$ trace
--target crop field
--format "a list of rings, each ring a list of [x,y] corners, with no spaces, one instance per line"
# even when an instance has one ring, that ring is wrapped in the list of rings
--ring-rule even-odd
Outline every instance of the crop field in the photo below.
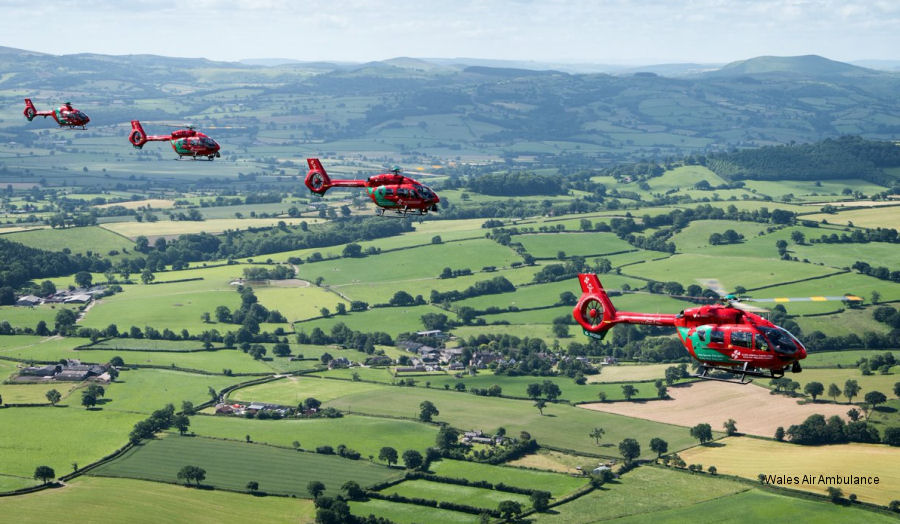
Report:
[[[589,383],[598,382],[617,382],[640,381],[654,381],[658,379],[664,378],[666,369],[675,364],[650,364],[646,365],[606,365],[602,366],[600,374],[586,376]]]
[[[112,339],[101,340],[94,344],[80,349],[81,351],[98,349],[107,350],[132,351],[148,351],[187,352],[191,351],[204,350],[202,342],[194,340],[165,340],[143,339],[121,338],[110,338]],[[221,347],[214,344],[212,349],[221,349]]]
[[[871,228],[875,228],[879,227],[886,228],[900,229],[900,215],[895,208],[882,209],[880,208],[865,208],[844,211],[840,211],[835,214],[830,214],[822,213],[809,215],[803,218],[817,221],[826,220],[830,223],[836,224],[849,225],[851,222],[853,226]]]
[[[49,465],[59,475],[71,472],[73,463],[84,465],[98,460],[126,443],[133,425],[145,416],[137,414],[99,410],[88,411],[80,407],[29,407],[0,409],[0,450],[3,454],[3,460],[0,464],[0,475],[12,475],[30,479],[38,465]]]
[[[849,506],[842,506],[812,501],[756,489],[752,489],[722,498],[700,502],[694,505],[672,509],[666,509],[647,515],[637,515],[616,519],[617,523],[634,524],[648,522],[661,523],[670,522],[674,523],[683,522],[709,523],[761,521],[828,522],[857,523],[862,524],[896,522],[892,517]],[[741,508],[737,515],[735,508]]]
[[[506,485],[529,489],[548,491],[556,499],[586,486],[586,479],[557,473],[510,467],[500,467],[472,462],[445,459],[431,463],[431,469],[435,474],[446,477],[467,479],[471,481],[485,481],[495,484],[502,483]]]
[[[845,496],[854,493],[863,501],[884,505],[897,498],[897,487],[900,483],[900,469],[895,467],[900,457],[900,449],[881,444],[863,444],[857,443],[817,446],[801,446],[789,443],[743,437],[729,437],[719,442],[720,446],[699,446],[681,453],[682,458],[689,464],[715,465],[720,473],[739,476],[755,480],[760,473],[801,477],[801,482],[787,487],[808,491],[824,495],[827,487],[831,485],[842,488]],[[878,476],[880,481],[877,485],[839,485],[835,483],[819,482],[818,475],[830,476],[839,475]],[[804,474],[817,478],[807,483],[802,482]]]
[[[134,246],[133,242],[121,235],[98,226],[91,226],[66,229],[43,229],[4,235],[4,239],[40,249],[52,251],[61,251],[67,248],[73,253],[80,253],[85,254],[89,251],[105,257],[111,251],[123,252],[123,250],[130,251]]]
[[[684,426],[687,433],[687,428],[700,423],[709,423],[714,430],[720,430],[728,419],[734,419],[739,432],[769,437],[773,435],[778,426],[788,427],[792,424],[798,424],[814,413],[821,413],[826,416],[837,415],[846,418],[846,407],[832,404],[812,404],[798,405],[795,399],[770,394],[768,389],[751,384],[737,387],[733,384],[710,381],[701,381],[669,388],[668,392],[672,399],[648,402],[627,402],[584,404],[582,408]]]
[[[464,504],[487,509],[496,509],[500,502],[507,500],[518,502],[524,507],[529,507],[531,503],[528,495],[519,494],[474,487],[435,482],[419,479],[421,480],[408,480],[380,491],[386,495],[396,494],[409,498],[419,498]]]
[[[233,491],[245,491],[247,482],[254,480],[259,482],[260,490],[275,494],[292,495],[302,498],[310,497],[305,488],[309,481],[318,480],[326,484],[326,493],[333,495],[338,493],[341,485],[348,480],[355,480],[363,486],[369,486],[399,474],[394,470],[362,460],[351,460],[331,455],[324,455],[237,441],[216,440],[200,437],[184,437],[169,435],[164,438],[145,442],[119,458],[90,472],[94,476],[133,478],[171,483],[181,483],[176,476],[181,467],[188,464],[202,467],[208,473],[202,484]]]
[[[586,524],[599,521],[618,519],[632,515],[652,521],[657,512],[674,508],[693,508],[695,504],[705,501],[714,500],[745,491],[749,488],[742,483],[721,478],[693,475],[662,468],[650,467],[640,467],[624,475],[616,481],[608,483],[601,488],[575,500],[554,508],[555,514],[535,514],[535,522],[555,524]]]
[[[386,419],[356,415],[347,415],[340,418],[264,420],[222,416],[196,416],[191,419],[191,431],[202,436],[242,440],[249,434],[254,442],[291,448],[293,441],[299,441],[302,449],[310,450],[327,445],[336,448],[340,443],[358,451],[365,457],[377,457],[382,446],[396,447],[401,454],[406,449],[416,449],[423,453],[429,447],[434,445],[437,428],[431,425],[407,420]]]
[[[852,368],[838,369],[829,368],[805,369],[802,373],[791,375],[791,378],[801,384],[800,392],[806,384],[813,381],[819,382],[824,385],[827,393],[829,384],[833,383],[837,385],[843,390],[845,382],[849,380],[856,380],[861,389],[859,395],[852,400],[856,402],[861,402],[865,394],[871,391],[879,391],[885,394],[889,399],[898,397],[893,393],[893,385],[900,381],[900,367],[894,366],[889,374],[885,375],[876,372],[871,375],[863,375],[859,369]],[[846,397],[842,395],[838,397],[838,401],[847,401]],[[824,395],[818,398],[831,398]]]
[[[376,499],[371,499],[364,502],[351,501],[349,505],[353,515],[364,516],[373,515],[388,519],[399,524],[439,523],[446,524],[476,524],[480,522],[479,516],[461,512],[403,503],[398,503]]]
[[[74,507],[83,516],[95,515],[100,520],[146,524],[165,522],[176,524],[213,524],[255,521],[278,523],[313,523],[315,510],[312,501],[285,497],[255,497],[248,495],[239,496],[221,491],[192,489],[155,482],[120,478],[79,477],[64,488],[47,490],[27,495],[0,499],[0,512],[8,516],[15,515],[16,522],[36,524],[71,521]],[[121,504],[109,504],[109,500],[129,501]],[[41,507],[40,511],[34,511],[34,507]]]
[[[229,230],[243,230],[254,228],[274,227],[281,221],[291,225],[300,223],[303,219],[299,218],[280,217],[276,218],[222,218],[199,221],[170,221],[162,220],[155,222],[121,222],[105,224],[101,227],[119,235],[132,239],[143,235],[152,241],[157,237],[197,233],[217,234]]]

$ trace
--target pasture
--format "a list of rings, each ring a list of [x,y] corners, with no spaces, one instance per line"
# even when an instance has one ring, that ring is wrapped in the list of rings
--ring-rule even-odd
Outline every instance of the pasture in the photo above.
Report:
[[[180,410],[182,401],[186,400],[198,405],[210,399],[208,387],[218,391],[225,387],[247,379],[231,377],[204,375],[157,369],[132,369],[121,373],[115,382],[110,383],[106,388],[103,406],[104,410],[144,413],[148,414],[170,403]]]
[[[249,434],[254,442],[290,448],[295,440],[301,443],[301,449],[310,450],[327,445],[336,448],[340,443],[358,451],[365,457],[372,456],[377,457],[383,446],[395,447],[401,455],[405,449],[416,449],[423,453],[429,447],[434,445],[437,428],[431,425],[412,421],[369,417],[357,415],[346,415],[340,418],[263,420],[221,416],[196,416],[191,418],[191,431],[201,436],[242,440]]]
[[[558,498],[566,495],[586,486],[586,479],[563,474],[503,466],[494,466],[472,462],[445,459],[431,463],[431,468],[438,476],[467,479],[471,481],[485,481],[495,484],[502,483],[506,485],[529,489],[548,491],[553,497]]]
[[[256,497],[211,490],[200,490],[141,480],[81,476],[60,489],[51,489],[21,496],[0,498],[0,512],[20,523],[68,522],[73,520],[73,508],[77,508],[78,515],[84,518],[83,522],[108,521],[141,524],[155,524],[162,522],[177,524],[219,524],[255,521],[277,523],[314,523],[314,506],[310,500],[281,497]],[[110,499],[127,503],[109,504]]]
[[[870,358],[877,355],[885,355],[892,352],[896,357],[900,357],[900,352],[896,352],[881,350],[847,350],[845,351],[833,351],[809,353],[803,364],[805,369],[814,368],[825,368],[848,367],[855,368],[858,361],[863,358]]]
[[[403,503],[399,503],[376,499],[371,499],[365,502],[353,501],[349,502],[351,513],[357,516],[375,515],[377,517],[386,518],[398,524],[414,524],[431,523],[454,524],[476,524],[480,522],[479,516],[461,512]]]
[[[655,517],[660,511],[676,508],[693,508],[695,504],[710,500],[714,500],[747,490],[747,486],[739,482],[725,479],[694,475],[657,467],[640,467],[607,484],[600,489],[567,503],[553,508],[556,513],[534,514],[535,522],[551,524],[584,524],[621,518],[633,515],[637,518],[655,522]]]
[[[861,402],[865,394],[871,391],[879,391],[885,394],[888,399],[897,398],[893,391],[893,385],[900,381],[899,367],[893,366],[891,374],[883,375],[877,372],[870,375],[863,375],[859,369],[853,368],[836,369],[832,368],[805,369],[802,373],[790,375],[791,379],[800,383],[801,387],[799,391],[803,391],[803,387],[808,383],[814,381],[822,383],[827,391],[819,398],[831,398],[826,396],[829,385],[833,383],[843,390],[847,380],[856,380],[861,389],[859,395],[852,400],[856,402]],[[846,397],[842,395],[838,397],[838,401],[847,401]]]
[[[496,509],[500,502],[507,500],[518,502],[524,507],[529,507],[531,503],[528,495],[467,486],[420,480],[408,480],[396,485],[386,488],[380,492],[386,495],[396,494],[409,498],[419,498],[463,504],[486,509]]]
[[[0,306],[0,322],[7,321],[13,327],[26,328],[35,328],[38,322],[44,321],[49,329],[54,328],[56,316],[61,309],[67,309],[71,310],[77,314],[78,310],[77,306],[59,304],[42,304],[34,307],[22,306]]]
[[[270,493],[308,498],[310,494],[305,490],[309,481],[318,480],[326,484],[326,493],[333,495],[339,493],[340,486],[348,480],[355,480],[363,486],[368,486],[398,475],[397,471],[362,460],[351,460],[332,455],[324,455],[237,441],[218,440],[199,437],[184,437],[169,434],[164,438],[144,442],[117,459],[91,471],[91,476],[134,478],[175,484],[184,482],[175,477],[183,465],[195,465],[207,470],[206,478],[201,484],[232,491],[246,491],[246,483],[252,480],[259,482],[260,490]]]
[[[596,375],[588,375],[587,379],[589,383],[600,382],[621,382],[644,381],[654,381],[665,377],[665,370],[669,367],[677,364],[648,364],[644,365],[605,365],[601,367],[601,373]]]
[[[834,214],[830,214],[822,213],[809,215],[803,218],[817,221],[826,220],[830,223],[845,225],[852,225],[857,227],[874,228],[878,227],[900,229],[900,213],[896,212],[896,208],[889,208],[885,209],[877,207],[848,210],[842,210]]]
[[[717,499],[705,501],[689,506],[661,510],[650,515],[635,515],[616,520],[617,524],[633,524],[649,522],[660,523],[677,523],[684,522],[701,523],[746,522],[834,522],[867,524],[895,522],[893,517],[868,511],[851,506],[839,506],[834,504],[818,502],[756,489],[752,489]],[[741,508],[736,514],[735,508]]]
[[[102,226],[83,227],[60,229],[41,229],[4,235],[4,239],[39,249],[53,251],[61,251],[68,248],[74,254],[80,253],[85,255],[89,252],[105,257],[112,251],[122,253],[131,250],[134,246],[133,241]]]
[[[217,218],[200,221],[178,221],[162,220],[155,222],[120,222],[103,224],[101,227],[116,234],[133,240],[139,236],[146,236],[152,243],[155,238],[200,233],[217,234],[230,230],[244,230],[252,228],[258,228],[275,227],[282,221],[290,225],[298,224],[305,219],[298,218],[277,217],[275,218]]]
[[[801,477],[801,482],[787,487],[824,495],[827,487],[831,485],[841,488],[846,496],[854,492],[862,501],[885,505],[897,497],[900,480],[900,470],[896,466],[900,458],[900,449],[881,444],[866,444],[856,443],[816,446],[802,446],[789,443],[743,437],[728,437],[714,446],[698,446],[679,454],[689,464],[715,465],[720,473],[757,480],[757,474],[797,476]],[[819,482],[819,475],[830,476],[841,475],[879,476],[878,485],[839,485],[835,483]],[[808,482],[802,482],[803,475],[814,477]]]
[[[582,408],[684,426],[683,432],[688,433],[688,428],[700,423],[709,423],[714,430],[721,430],[728,419],[734,419],[739,432],[769,437],[773,435],[778,426],[786,427],[803,422],[810,414],[821,413],[826,416],[837,415],[846,418],[846,407],[832,404],[798,404],[796,400],[778,395],[771,395],[768,389],[751,384],[742,385],[704,380],[669,388],[668,392],[673,399],[647,402],[627,402],[582,404]]]
[[[260,304],[270,309],[275,309],[282,313],[290,322],[317,317],[321,315],[320,309],[324,307],[334,312],[338,303],[343,303],[349,311],[350,303],[336,294],[315,286],[295,286],[283,287],[279,285],[269,285],[263,286],[257,285],[253,288]]]
[[[567,232],[565,233],[543,233],[519,235],[513,237],[513,241],[521,243],[530,254],[536,258],[543,259],[556,259],[561,251],[567,257],[576,256],[583,256],[587,257],[636,250],[633,246],[620,239],[614,233],[582,232]]]

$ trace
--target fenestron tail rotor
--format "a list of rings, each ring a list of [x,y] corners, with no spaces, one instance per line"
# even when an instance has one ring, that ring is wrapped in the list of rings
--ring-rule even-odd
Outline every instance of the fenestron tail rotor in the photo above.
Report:
[[[604,317],[603,304],[597,299],[592,298],[584,302],[581,307],[581,316],[589,323],[591,328],[598,326],[603,322]]]

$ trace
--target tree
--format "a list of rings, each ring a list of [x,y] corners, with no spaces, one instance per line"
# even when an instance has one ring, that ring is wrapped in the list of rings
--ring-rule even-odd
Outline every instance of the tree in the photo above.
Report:
[[[313,480],[315,481],[310,481],[307,485],[307,491],[314,499],[318,499],[319,496],[324,492],[326,488],[324,484],[320,481]]]
[[[852,403],[852,398],[858,395],[861,389],[856,380],[852,379],[848,379],[845,383],[843,392],[844,396],[848,398],[848,403]]]
[[[509,500],[505,500],[500,502],[498,506],[498,510],[500,513],[502,518],[509,520],[512,520],[523,511],[520,503],[515,501]]]
[[[553,323],[552,329],[554,336],[558,338],[567,338],[569,335],[569,328],[567,324],[559,323]]]
[[[195,409],[193,403],[190,401],[186,400],[182,402],[181,410],[184,414],[189,416],[195,414]]]
[[[798,230],[794,230],[791,234],[791,239],[797,244],[798,244],[802,245],[805,241],[805,237],[804,233]]]
[[[728,419],[723,425],[727,435],[730,436],[737,434],[736,421],[733,419]]]
[[[77,319],[76,315],[72,310],[63,308],[58,311],[55,317],[55,321],[57,330],[74,325]]]
[[[527,385],[526,389],[526,393],[529,398],[536,399],[541,395],[542,391],[541,385],[538,383],[532,383]]]
[[[186,465],[181,468],[177,474],[177,478],[185,480],[186,485],[193,480],[199,486],[201,481],[203,481],[206,477],[206,472],[202,467],[190,465]]]
[[[52,390],[47,391],[45,395],[47,399],[52,405],[56,405],[60,400],[61,396],[60,392],[55,389],[50,389]]]
[[[605,433],[605,429],[598,427],[594,427],[590,433],[589,436],[595,440],[595,444],[599,446],[599,441]]]
[[[88,390],[84,390],[82,393],[82,397],[81,404],[88,409],[94,407],[97,403],[97,398],[95,394]]]
[[[441,426],[436,437],[436,445],[439,449],[444,450],[450,449],[457,444],[459,435],[458,431],[448,426]]]
[[[836,384],[832,383],[828,386],[828,396],[832,397],[835,403],[836,401],[837,403],[837,397],[841,395],[841,390]]]
[[[534,490],[530,495],[530,499],[533,507],[535,511],[542,512],[546,510],[549,506],[549,501],[552,493],[546,491],[540,490]]]
[[[534,405],[539,411],[540,415],[543,415],[543,410],[546,406],[546,401],[542,399],[537,399],[534,404]]]
[[[86,271],[80,271],[75,274],[74,279],[77,286],[83,288],[89,288],[92,283],[92,274]]]
[[[822,395],[825,389],[823,384],[819,382],[813,381],[806,384],[804,388],[804,392],[812,397],[815,403],[817,396]]]
[[[618,448],[620,453],[626,461],[626,463],[630,463],[635,459],[640,456],[641,451],[639,442],[632,438],[627,438],[620,442]]]
[[[713,438],[712,432],[710,424],[706,423],[700,423],[690,429],[690,435],[693,437],[698,439],[701,444],[711,441]]]
[[[887,400],[886,396],[882,393],[878,391],[871,391],[866,393],[864,397],[865,402],[870,406],[870,410],[874,410],[877,405],[886,402]],[[867,419],[868,421],[868,414]]]
[[[659,458],[668,451],[668,442],[658,437],[654,437],[650,442],[650,447],[652,451],[657,453],[657,458]]]
[[[321,401],[312,397],[310,397],[305,399],[303,403],[303,407],[307,410],[317,410],[321,405]]]
[[[893,389],[894,395],[900,397],[900,382],[896,382],[893,387]]]
[[[398,452],[394,448],[385,446],[381,448],[379,452],[378,459],[387,462],[389,466],[397,463],[398,459]]]
[[[345,492],[349,500],[359,500],[365,498],[365,492],[357,482],[352,480],[348,480],[342,485],[341,490]]]
[[[622,385],[623,396],[624,395],[626,399],[630,401],[632,397],[639,392],[637,388],[630,384]]]
[[[250,481],[246,484],[246,488],[249,492],[254,493],[259,490],[259,483],[256,481]]]
[[[174,427],[178,429],[181,435],[184,435],[187,431],[190,425],[190,420],[187,415],[182,414],[178,414],[173,419],[173,423]]]
[[[420,403],[419,410],[420,408],[419,416],[419,420],[425,422],[431,422],[434,416],[439,415],[439,411],[432,402],[426,400]]]
[[[55,471],[49,466],[44,465],[42,466],[38,466],[35,470],[33,478],[37,480],[41,480],[45,484],[46,484],[55,477]]]
[[[141,275],[141,279],[142,283],[146,285],[149,284],[155,280],[155,276],[151,270],[148,268],[144,269]]]
[[[841,489],[831,486],[826,489],[827,495],[831,498],[832,502],[838,502],[843,497],[843,493]]]
[[[784,428],[780,425],[776,430],[774,436],[776,440],[780,442],[784,440],[784,436],[785,432]]]
[[[543,393],[548,400],[553,401],[558,398],[561,394],[561,390],[559,386],[555,383],[549,380],[544,380],[541,387]]]
[[[411,449],[403,452],[402,458],[407,469],[414,470],[420,468],[424,462],[424,459],[420,452]]]

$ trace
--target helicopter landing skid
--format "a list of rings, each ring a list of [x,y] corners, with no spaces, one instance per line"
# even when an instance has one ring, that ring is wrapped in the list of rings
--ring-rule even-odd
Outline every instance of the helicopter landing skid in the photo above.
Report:
[[[749,367],[746,361],[740,369],[711,366],[701,366],[700,373],[691,375],[692,377],[710,380],[740,384],[745,385],[750,383],[754,380],[752,378],[748,379],[747,377],[757,377],[768,378],[769,374],[764,374]],[[740,375],[739,379],[733,379],[714,377],[707,374],[712,370],[722,371],[736,375]]]
[[[417,209],[413,210],[409,209],[397,210],[393,210],[393,213],[385,213],[385,208],[377,208],[375,211],[377,216],[391,218],[405,218],[409,216],[423,216],[426,214],[424,211]]]

